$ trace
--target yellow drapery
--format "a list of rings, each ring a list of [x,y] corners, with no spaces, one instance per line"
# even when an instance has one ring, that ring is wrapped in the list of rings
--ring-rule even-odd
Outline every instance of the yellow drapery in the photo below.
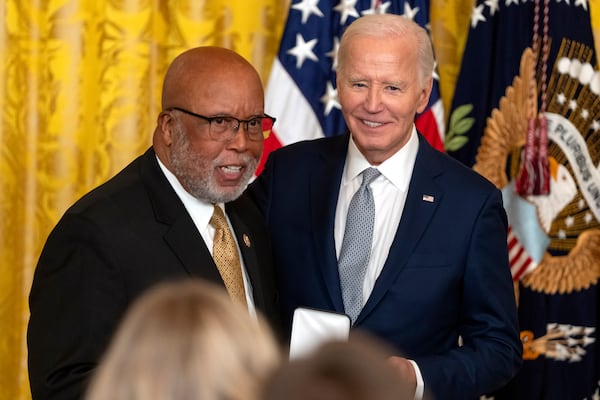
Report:
[[[36,261],[47,235],[65,210],[76,198],[113,175],[148,146],[159,107],[161,80],[168,62],[183,49],[202,44],[222,45],[238,51],[256,66],[265,82],[277,48],[290,0],[109,0],[105,1],[89,0],[5,0],[0,8],[0,233],[0,400],[30,400],[27,375],[25,334],[28,317],[27,298]],[[438,62],[443,103],[448,109],[460,63],[473,0],[431,0],[431,25]],[[593,27],[598,30],[598,0],[590,0]]]
[[[69,205],[88,190],[106,180],[148,147],[160,104],[160,86],[165,69],[172,58],[185,49],[202,44],[220,45],[236,50],[255,65],[265,80],[277,48],[290,0],[183,0],[179,1],[153,0],[40,0],[36,1],[6,0],[0,7],[0,139],[2,144],[0,152],[0,321],[0,399],[30,399],[27,374],[25,337],[28,314],[27,299],[36,262],[47,235]]]

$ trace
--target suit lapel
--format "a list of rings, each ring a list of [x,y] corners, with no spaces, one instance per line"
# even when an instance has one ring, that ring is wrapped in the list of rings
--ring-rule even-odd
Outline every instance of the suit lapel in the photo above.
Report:
[[[211,281],[217,283],[223,284],[223,281],[208,249],[204,241],[190,217],[186,213],[185,217],[181,217],[174,221],[164,238],[181,262],[183,266],[190,275],[200,277]]]
[[[337,312],[345,312],[342,299],[335,247],[334,231],[335,215],[344,164],[348,146],[349,134],[333,137],[328,145],[323,147],[318,161],[311,170],[310,183],[310,215],[312,228],[312,238],[318,257],[319,264],[318,268],[322,274],[332,302]]]
[[[442,171],[437,161],[438,159],[433,148],[425,142],[423,137],[419,134],[419,147],[402,216],[388,255],[380,275],[369,298],[357,320],[357,324],[373,310],[388,290],[395,282],[399,274],[405,267],[408,260],[414,251],[443,197],[443,193],[434,180]]]
[[[161,223],[169,227],[163,238],[181,262],[183,268],[192,276],[198,276],[214,282],[223,282],[210,253],[205,243],[181,201],[160,169],[154,152],[151,148],[142,156],[141,177],[146,187],[154,210],[157,222]]]

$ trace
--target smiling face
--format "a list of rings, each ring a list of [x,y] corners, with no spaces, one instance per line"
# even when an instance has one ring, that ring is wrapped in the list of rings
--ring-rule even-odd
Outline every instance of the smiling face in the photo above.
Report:
[[[389,158],[404,146],[410,137],[415,115],[423,111],[427,105],[432,85],[431,77],[423,79],[420,73],[417,43],[414,35],[408,33],[402,36],[383,37],[370,35],[354,36],[349,39],[340,60],[337,79],[337,90],[344,117],[357,147],[372,165],[378,165]]]
[[[228,141],[212,140],[209,135],[209,124],[206,120],[169,108],[178,107],[209,117],[230,116],[243,120],[262,116],[264,112],[264,95],[261,81],[254,68],[239,56],[228,50],[216,48],[201,48],[191,53],[184,53],[184,58],[176,61],[166,76],[163,98],[163,106],[154,140],[155,151],[167,168],[175,175],[186,190],[196,198],[214,203],[232,201],[240,195],[254,174],[263,150],[263,141],[250,141],[242,124],[238,129],[235,137]]]

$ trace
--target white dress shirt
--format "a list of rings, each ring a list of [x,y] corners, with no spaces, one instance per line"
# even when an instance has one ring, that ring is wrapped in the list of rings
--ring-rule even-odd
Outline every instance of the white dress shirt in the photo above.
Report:
[[[372,192],[376,210],[371,253],[363,284],[363,301],[366,303],[382,270],[397,230],[403,211],[418,149],[419,143],[415,125],[407,143],[395,154],[376,167],[382,174],[370,183],[370,187]],[[372,166],[360,152],[351,136],[341,183],[335,217],[334,233],[335,237],[336,254],[339,258],[345,227],[348,208],[351,198],[360,186],[362,179],[359,175],[363,170]],[[414,400],[421,400],[425,386],[419,369],[415,362],[411,360],[417,376],[417,388]]]
[[[158,163],[161,169],[178,196],[181,200],[212,255],[215,230],[209,223],[214,210],[213,204],[202,201],[196,198],[186,191],[176,177],[163,164],[157,157]],[[242,257],[240,252],[239,245],[236,240],[236,245],[242,270],[242,274],[248,308],[251,315],[256,315],[256,311],[252,293],[252,289],[248,274]],[[223,210],[230,228],[233,233],[234,231],[225,211],[223,204],[216,204],[223,209]]]

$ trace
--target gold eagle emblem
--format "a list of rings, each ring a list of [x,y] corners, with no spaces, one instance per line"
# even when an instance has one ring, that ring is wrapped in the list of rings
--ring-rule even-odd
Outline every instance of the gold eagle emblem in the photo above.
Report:
[[[600,94],[600,74],[589,65],[592,52],[582,44],[563,40],[555,66],[550,77],[547,92],[548,103],[547,114],[554,130],[548,145],[548,154],[551,176],[551,194],[539,196],[527,196],[520,199],[536,207],[537,222],[547,237],[548,243],[540,259],[520,278],[523,285],[536,291],[548,294],[563,294],[585,289],[598,282],[600,275],[600,219],[597,214],[600,209]],[[498,188],[506,190],[518,174],[521,160],[520,155],[526,140],[528,119],[537,115],[537,101],[530,101],[532,97],[537,100],[538,90],[534,74],[536,59],[529,47],[522,54],[519,72],[488,119],[473,169],[494,183]],[[519,223],[511,220],[509,214],[509,224]]]

